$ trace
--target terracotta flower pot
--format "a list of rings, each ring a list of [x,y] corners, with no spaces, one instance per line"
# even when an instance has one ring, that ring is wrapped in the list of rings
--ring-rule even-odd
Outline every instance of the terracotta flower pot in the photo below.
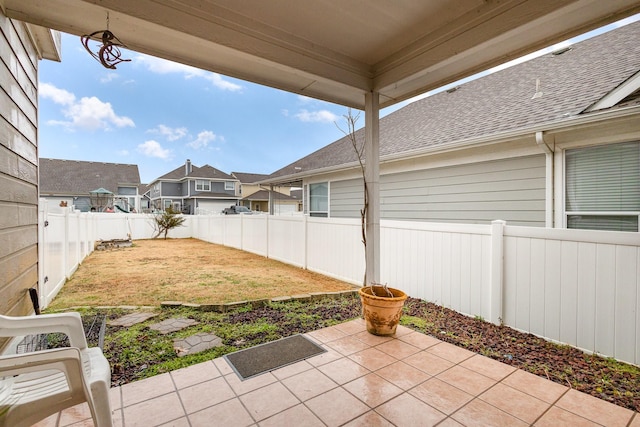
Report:
[[[385,294],[384,287],[380,286],[373,286],[376,295],[373,295],[371,286],[360,288],[359,293],[362,302],[363,314],[366,324],[367,331],[372,334],[382,336],[394,335],[402,313],[402,309],[407,296],[403,291],[392,288],[386,288],[391,292],[393,296],[375,296]]]

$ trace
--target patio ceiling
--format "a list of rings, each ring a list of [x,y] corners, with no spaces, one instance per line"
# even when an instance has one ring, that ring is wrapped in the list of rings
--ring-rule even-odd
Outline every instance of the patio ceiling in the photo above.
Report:
[[[360,109],[365,107],[365,92],[380,92],[380,107],[387,106],[579,34],[640,12],[640,1],[635,0],[329,0],[52,0],[0,0],[0,5],[8,17],[73,34],[80,35],[106,29],[107,10],[109,14],[109,29],[132,50],[288,91]]]

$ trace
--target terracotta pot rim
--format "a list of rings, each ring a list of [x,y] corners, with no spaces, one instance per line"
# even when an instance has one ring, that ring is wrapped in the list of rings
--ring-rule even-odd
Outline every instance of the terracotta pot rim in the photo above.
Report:
[[[392,287],[387,287],[387,289],[395,295],[392,297],[380,296],[372,295],[364,290],[369,289],[373,286],[365,286],[357,290],[361,297],[365,297],[369,299],[385,301],[403,301],[408,298],[407,294],[400,290]]]

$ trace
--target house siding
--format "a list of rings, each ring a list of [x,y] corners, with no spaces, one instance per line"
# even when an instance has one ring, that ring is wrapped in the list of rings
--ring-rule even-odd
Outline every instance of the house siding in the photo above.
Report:
[[[544,154],[524,157],[500,160],[382,175],[380,181],[381,219],[410,220],[433,222],[486,223],[498,219],[507,220],[511,225],[534,226],[545,226],[545,159]],[[330,187],[331,217],[358,217],[362,202],[362,181],[354,179],[345,181],[332,181]]]
[[[182,187],[180,183],[176,183],[164,182],[162,184],[162,197],[176,197],[180,198],[183,196],[182,191]]]
[[[0,298],[0,314],[25,315],[34,312],[27,290],[38,284],[38,188],[37,143],[37,78],[38,56],[23,24],[9,19],[0,11],[0,230]]]

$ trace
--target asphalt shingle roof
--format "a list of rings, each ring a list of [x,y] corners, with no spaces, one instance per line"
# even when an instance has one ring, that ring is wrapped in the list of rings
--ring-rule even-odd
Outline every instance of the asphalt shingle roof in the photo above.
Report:
[[[241,183],[246,184],[252,184],[264,179],[268,177],[268,175],[264,174],[247,173],[241,172],[232,172],[231,175],[238,179]]]
[[[69,160],[39,158],[39,185],[40,193],[44,195],[49,194],[89,195],[89,192],[101,187],[117,195],[118,185],[131,185],[138,186],[140,182],[138,165]]]
[[[252,200],[257,201],[255,200],[269,201],[269,190],[260,190],[250,195],[243,198],[242,200]],[[273,191],[273,200],[296,200],[296,198],[291,196]]]
[[[211,179],[234,180],[236,179],[234,177],[208,165],[200,167],[191,164],[191,171],[187,176],[185,165],[183,165],[154,180],[153,182],[160,180],[180,180],[187,177],[190,178],[200,179],[198,178]]]
[[[380,119],[380,156],[382,157],[435,147],[442,147],[474,138],[495,135],[536,125],[574,118],[640,70],[640,21],[573,45],[570,49],[559,55],[548,54],[460,85],[455,91],[444,91],[415,102]],[[344,137],[297,161],[271,174],[268,179],[286,176],[290,177],[297,173],[349,164],[358,161],[349,139]],[[364,129],[359,129],[355,134],[361,144],[364,138]],[[537,80],[543,95],[534,99]]]

